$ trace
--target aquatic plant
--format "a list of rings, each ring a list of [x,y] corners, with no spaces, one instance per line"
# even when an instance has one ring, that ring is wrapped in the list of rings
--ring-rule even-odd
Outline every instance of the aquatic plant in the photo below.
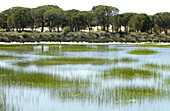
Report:
[[[113,69],[105,70],[103,75],[100,77],[109,78],[117,78],[130,79],[137,78],[135,77],[146,78],[156,77],[159,75],[155,73],[157,72],[153,72],[145,70],[140,69],[126,68],[111,68]]]
[[[133,62],[137,62],[139,60],[135,59],[134,59],[126,57],[127,58],[115,59],[114,60],[115,63],[122,62],[128,63]]]
[[[12,59],[23,58],[21,57],[8,55],[0,55],[0,60],[3,59]]]
[[[102,51],[100,52],[107,51],[119,51],[122,49],[112,48],[114,49],[102,48],[96,48],[91,46],[83,45],[49,45],[49,47],[54,48],[56,48],[60,51]]]
[[[163,45],[155,43],[147,43],[143,44],[138,44],[133,46],[144,47],[155,47],[166,48],[170,48],[170,45],[165,45],[167,44]]]
[[[136,101],[140,102],[146,99],[152,100],[157,99],[168,98],[170,94],[170,92],[167,90],[161,89],[159,88],[157,89],[153,87],[146,87],[148,86],[141,87],[129,86],[131,87],[125,86],[127,87],[116,87],[112,89],[108,88],[104,89],[100,92],[100,95],[102,95],[102,96],[98,96],[100,100],[100,104],[101,102],[101,100],[110,101],[114,103],[127,102],[138,102]]]
[[[36,53],[34,54],[39,55],[43,55],[54,56],[58,56],[63,55],[59,52],[47,51],[44,52]]]
[[[137,50],[133,50],[127,53],[131,54],[142,55],[149,55],[159,53],[156,51],[145,49],[135,49]]]
[[[36,45],[0,45],[0,50],[11,51],[23,52],[28,51],[33,51],[34,50],[34,46]]]
[[[20,71],[16,71],[8,69],[0,68],[0,83],[2,83],[6,85],[11,85],[22,86],[39,87],[65,87],[84,86],[82,87],[87,86],[91,83],[87,80],[75,79],[64,78],[59,76],[52,75],[48,75],[40,73],[27,73]]]
[[[34,64],[39,65],[57,65],[72,64],[93,64],[95,65],[100,64],[111,63],[114,61],[107,59],[103,59],[89,58],[52,58],[48,59],[42,59],[35,61],[33,61]]]
[[[168,77],[167,79],[166,77],[164,84],[168,85],[169,87],[170,85],[170,77]]]
[[[168,65],[162,65],[150,63],[151,64],[147,64],[143,65],[146,67],[144,68],[151,69],[159,69],[166,70],[170,70],[170,66]]]

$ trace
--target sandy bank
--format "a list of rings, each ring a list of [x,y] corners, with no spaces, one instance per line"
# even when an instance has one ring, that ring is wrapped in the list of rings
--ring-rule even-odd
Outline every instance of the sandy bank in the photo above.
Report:
[[[141,44],[150,43],[148,42],[134,43],[128,43],[116,42],[102,43],[95,43],[81,42],[26,42],[22,43],[18,42],[9,42],[11,43],[4,42],[0,42],[0,44],[4,44],[9,45],[7,44],[12,45],[13,45],[17,44],[15,45],[20,44],[34,44],[32,45],[41,44],[63,44],[78,45],[109,45],[113,44],[117,45],[115,44],[122,45],[120,44],[125,45],[132,45]],[[170,45],[170,43],[156,43],[156,45]]]

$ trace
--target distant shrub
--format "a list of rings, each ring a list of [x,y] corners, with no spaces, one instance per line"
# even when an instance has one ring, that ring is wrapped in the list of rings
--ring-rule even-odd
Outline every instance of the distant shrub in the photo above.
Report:
[[[64,35],[65,35],[70,32],[71,32],[71,29],[69,27],[65,27],[63,30]]]

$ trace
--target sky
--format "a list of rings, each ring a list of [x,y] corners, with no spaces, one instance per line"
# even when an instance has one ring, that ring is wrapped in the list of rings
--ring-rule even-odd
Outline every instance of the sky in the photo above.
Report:
[[[0,12],[1,12],[12,7],[20,6],[25,7],[31,8],[35,8],[39,6],[46,5],[56,5],[63,9],[63,10],[76,9],[83,11],[87,11],[91,10],[93,6],[102,5],[107,5],[115,7],[119,9],[119,13],[131,12],[140,13],[147,13],[148,15],[152,15],[158,12],[170,12],[170,0],[2,0],[0,4]]]

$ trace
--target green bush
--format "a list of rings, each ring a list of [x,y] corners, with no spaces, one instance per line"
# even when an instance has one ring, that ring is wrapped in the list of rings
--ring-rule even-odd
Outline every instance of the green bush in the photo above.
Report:
[[[71,32],[71,29],[69,27],[65,27],[63,30],[64,35],[69,34],[67,33]]]

